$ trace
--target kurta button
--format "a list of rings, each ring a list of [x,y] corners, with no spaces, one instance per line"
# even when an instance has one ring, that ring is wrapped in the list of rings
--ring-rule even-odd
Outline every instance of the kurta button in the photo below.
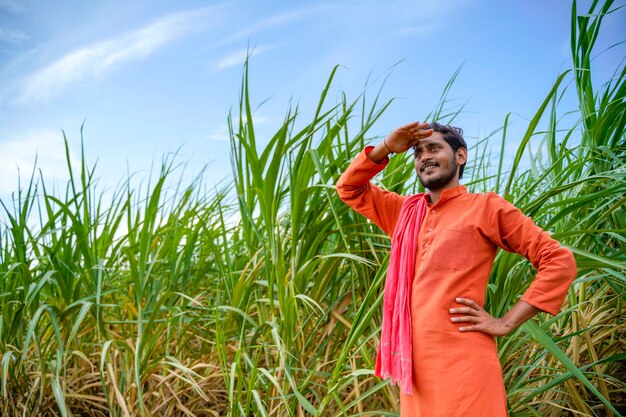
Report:
[[[428,230],[430,232],[433,230],[432,227],[429,227]]]
[[[438,212],[435,210],[430,211],[433,213],[434,213]]]
[[[426,249],[429,245],[429,243],[425,243],[424,246]]]

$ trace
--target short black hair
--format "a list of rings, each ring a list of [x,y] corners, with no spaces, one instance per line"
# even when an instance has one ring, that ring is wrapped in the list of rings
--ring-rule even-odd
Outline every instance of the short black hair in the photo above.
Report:
[[[454,153],[460,148],[468,149],[465,141],[463,137],[463,131],[461,128],[449,125],[443,125],[439,123],[433,122],[434,123],[429,123],[426,129],[433,129],[433,131],[442,133],[444,139],[451,147]],[[459,179],[462,178],[465,164],[461,165],[460,164]]]

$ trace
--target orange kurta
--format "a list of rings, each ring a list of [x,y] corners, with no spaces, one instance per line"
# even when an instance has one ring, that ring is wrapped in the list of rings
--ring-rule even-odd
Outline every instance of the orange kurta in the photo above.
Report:
[[[411,293],[411,314],[413,349],[413,373],[414,395],[401,395],[401,417],[506,417],[506,395],[494,337],[482,332],[461,332],[457,329],[470,323],[452,323],[449,308],[464,306],[455,302],[456,297],[470,298],[483,307],[488,279],[498,247],[524,255],[538,270],[536,278],[522,296],[522,300],[552,315],[556,315],[577,272],[573,255],[511,204],[494,193],[479,194],[469,193],[463,185],[442,191],[440,199],[436,204],[430,203],[429,194],[423,194],[427,204],[426,215],[418,236],[418,249]],[[391,236],[399,216],[404,197],[376,186],[369,181],[387,165],[388,159],[377,165],[365,155],[373,147],[367,147],[352,163],[337,182],[337,190],[341,199],[351,207],[371,220]]]

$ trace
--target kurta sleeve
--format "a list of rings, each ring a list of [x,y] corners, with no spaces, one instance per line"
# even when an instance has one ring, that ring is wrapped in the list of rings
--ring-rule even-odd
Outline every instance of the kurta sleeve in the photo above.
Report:
[[[339,179],[336,186],[339,197],[349,206],[372,221],[382,229],[390,236],[392,235],[405,197],[383,189],[370,182],[372,178],[386,167],[389,161],[388,159],[379,164],[374,163],[366,155],[374,147],[368,146],[355,158]]]
[[[490,208],[489,222],[486,230],[491,240],[497,245],[510,252],[516,252],[527,258],[538,271],[534,280],[522,296],[522,300],[554,316],[558,313],[567,294],[569,288],[578,273],[575,261],[571,251],[563,247],[545,231],[539,227],[529,218],[513,205],[495,193],[488,193]]]

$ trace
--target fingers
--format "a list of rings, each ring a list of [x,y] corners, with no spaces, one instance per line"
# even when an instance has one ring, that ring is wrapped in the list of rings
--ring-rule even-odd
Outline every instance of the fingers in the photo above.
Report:
[[[416,138],[421,139],[428,137],[432,135],[433,131],[432,129],[420,129],[413,132],[414,137],[418,137]]]
[[[480,329],[476,326],[482,322],[482,312],[480,307],[471,299],[458,298],[455,300],[461,304],[469,305],[466,307],[462,307],[452,308],[448,311],[452,314],[466,314],[466,316],[458,317],[452,317],[450,320],[457,323],[473,323],[475,326],[471,326],[459,328],[460,331],[480,331]]]
[[[387,147],[391,146],[390,149],[394,149],[395,153],[401,153],[415,146],[422,139],[429,136],[433,133],[432,129],[427,129],[428,123],[424,122],[422,123],[415,121],[392,131],[387,137]]]
[[[460,304],[464,304],[469,307],[462,307],[452,308],[449,310],[452,314],[459,313],[475,315],[479,314],[483,310],[477,303],[470,299],[464,298],[456,298],[455,301]]]
[[[461,304],[465,304],[477,310],[481,310],[481,307],[476,303],[473,300],[465,298],[456,298],[455,300],[456,302]]]
[[[480,322],[479,318],[475,316],[466,316],[462,317],[455,317],[451,318],[451,321],[454,322],[465,322],[477,324]]]
[[[428,128],[428,123],[426,122],[420,123],[416,122],[416,124],[407,125],[407,126],[411,126],[406,130],[408,130],[415,135],[419,136],[420,137],[426,137],[431,135],[433,131],[433,130]]]
[[[417,121],[416,122],[410,123],[394,130],[386,137],[386,146],[395,153],[402,153],[415,146],[419,140],[432,134],[432,130],[426,128],[428,123],[421,123]]]
[[[456,298],[455,300],[457,303],[466,305],[467,306],[448,309],[451,314],[465,314],[465,316],[457,317],[451,317],[449,321],[461,324],[465,323],[470,324],[458,328],[459,331],[464,332],[482,332],[494,336],[499,336],[507,334],[507,332],[499,327],[496,319],[495,319],[473,300],[466,298]]]
[[[434,130],[430,129],[421,129],[415,128],[409,131],[410,137],[409,147],[411,148],[416,146],[419,142],[419,141],[428,137],[432,135]]]
[[[481,327],[477,325],[475,325],[473,326],[462,327],[458,329],[458,330],[462,332],[474,332],[483,331]]]
[[[415,138],[422,138],[427,137],[431,135],[433,131],[432,129],[428,129],[428,122],[423,122],[421,123],[417,121],[412,123],[411,123],[401,127],[398,129],[408,132]]]
[[[418,121],[414,121],[416,122],[413,122],[401,127],[400,129],[407,130],[411,130],[416,128],[421,125],[423,125],[426,123],[421,123]]]
[[[450,313],[455,314],[469,314],[474,316],[479,315],[480,311],[476,309],[468,307],[461,307],[459,308],[453,308],[449,310]]]

